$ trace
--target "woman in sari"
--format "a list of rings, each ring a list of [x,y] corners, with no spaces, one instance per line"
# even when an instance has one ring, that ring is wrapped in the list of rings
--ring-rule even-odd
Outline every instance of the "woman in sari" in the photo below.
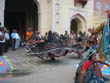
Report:
[[[106,65],[110,67],[107,63],[109,63],[110,65],[110,62],[108,58],[110,54],[110,11],[107,11],[108,15],[108,17],[106,21],[106,22],[103,23],[98,27],[97,28],[95,31],[95,33],[97,33],[101,31],[103,31],[103,34],[101,39],[99,43],[99,48],[98,53],[99,51],[99,56],[100,60],[98,60],[95,58],[93,57],[96,57],[92,55],[94,55],[94,49],[90,48],[87,53],[84,59],[81,61],[77,70],[76,76],[75,83],[96,83],[97,80],[97,83],[104,83],[104,80],[102,78],[102,74],[99,68],[98,63],[101,63]]]
[[[90,48],[87,52],[84,58],[83,57],[83,61],[82,59],[78,66],[75,79],[75,83],[96,83],[97,80],[97,83],[104,83],[104,82],[101,71],[98,65],[98,63],[104,64],[110,67],[109,65],[104,62],[100,60],[97,60],[96,57],[96,49],[95,51],[92,47],[93,43],[91,43],[91,47]]]

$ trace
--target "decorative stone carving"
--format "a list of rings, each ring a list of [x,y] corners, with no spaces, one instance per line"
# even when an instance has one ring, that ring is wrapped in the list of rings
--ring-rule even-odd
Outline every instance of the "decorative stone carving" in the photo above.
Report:
[[[60,4],[58,3],[56,3],[56,11],[59,11],[60,9]]]
[[[56,20],[59,20],[60,18],[60,14],[58,13],[56,13]]]

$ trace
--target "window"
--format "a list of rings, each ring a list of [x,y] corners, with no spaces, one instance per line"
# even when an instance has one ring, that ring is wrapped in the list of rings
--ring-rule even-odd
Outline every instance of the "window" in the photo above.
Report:
[[[109,5],[107,4],[105,4],[105,10],[109,10]]]
[[[98,2],[96,4],[97,9],[101,9],[101,4],[102,3]]]

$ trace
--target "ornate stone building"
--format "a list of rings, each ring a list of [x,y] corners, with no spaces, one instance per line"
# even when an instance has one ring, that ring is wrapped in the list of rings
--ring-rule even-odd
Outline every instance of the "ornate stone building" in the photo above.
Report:
[[[22,33],[26,31],[26,28],[30,26],[32,27],[34,31],[37,30],[41,32],[42,33],[44,33],[48,31],[48,29],[49,31],[52,23],[52,13],[51,15],[52,9],[52,4],[51,0],[0,0],[0,18],[1,26],[5,26],[6,27],[11,31],[14,29],[16,29],[20,32]]]
[[[94,23],[93,21],[94,25],[94,26],[98,26],[98,25],[106,20],[107,16],[106,11],[109,10],[110,10],[110,0],[94,0],[94,11],[93,15],[94,19],[93,17]]]
[[[96,10],[96,7],[98,7],[96,1],[99,1],[97,0],[0,0],[0,20],[1,24],[0,26],[6,26],[11,32],[13,29],[17,29],[21,34],[26,32],[27,27],[32,26],[34,31],[38,30],[39,31],[43,34],[46,34],[44,33],[50,30],[55,31],[56,31],[61,34],[65,34],[64,33],[66,29],[70,34],[73,30],[77,35],[79,31],[83,31],[81,32],[87,31],[87,29],[91,27],[96,27],[100,22],[99,21],[100,16],[98,14]],[[104,19],[106,18],[106,15],[103,15]],[[108,7],[108,5],[105,6]],[[99,23],[97,23],[98,20]],[[100,8],[100,5],[99,6]]]

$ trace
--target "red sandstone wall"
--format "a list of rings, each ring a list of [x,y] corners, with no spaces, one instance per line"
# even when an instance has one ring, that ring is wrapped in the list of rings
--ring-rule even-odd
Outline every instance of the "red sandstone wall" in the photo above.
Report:
[[[98,10],[96,6],[97,1],[101,2],[101,11],[104,12],[105,12],[105,4],[107,3],[109,6],[110,9],[110,0],[94,0],[94,11]]]

